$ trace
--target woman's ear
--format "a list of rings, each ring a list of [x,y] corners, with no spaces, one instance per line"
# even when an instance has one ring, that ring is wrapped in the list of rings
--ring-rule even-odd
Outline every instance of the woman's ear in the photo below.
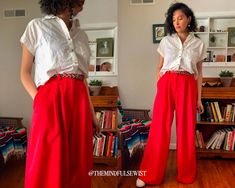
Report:
[[[188,25],[190,25],[192,17],[190,15],[188,18]]]

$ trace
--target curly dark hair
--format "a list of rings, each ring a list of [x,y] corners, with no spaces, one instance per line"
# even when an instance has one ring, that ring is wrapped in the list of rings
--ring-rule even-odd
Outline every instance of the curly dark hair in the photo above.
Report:
[[[195,32],[197,27],[197,24],[196,19],[193,12],[186,4],[182,3],[173,3],[169,8],[166,14],[166,18],[165,22],[166,32],[171,35],[174,33],[176,33],[176,31],[173,24],[173,13],[177,10],[181,10],[187,17],[191,17],[191,19],[190,26],[188,28],[190,32]]]
[[[74,4],[78,4],[80,0],[40,0],[39,2],[41,11],[43,12],[41,13],[50,14],[57,15],[59,13],[63,12],[66,8],[70,8],[74,6]]]

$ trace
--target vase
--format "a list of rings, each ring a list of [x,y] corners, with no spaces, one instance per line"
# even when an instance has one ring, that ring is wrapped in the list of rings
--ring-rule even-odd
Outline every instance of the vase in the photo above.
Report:
[[[230,87],[232,82],[233,77],[220,77],[221,82],[224,88],[225,87]]]
[[[92,96],[98,96],[100,92],[101,88],[101,86],[89,86],[90,94]]]

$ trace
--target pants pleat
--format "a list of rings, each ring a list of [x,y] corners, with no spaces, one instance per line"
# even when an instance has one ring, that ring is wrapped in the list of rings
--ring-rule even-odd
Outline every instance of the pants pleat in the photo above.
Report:
[[[92,122],[90,108],[86,88],[83,81],[70,78],[59,78],[51,78],[45,85],[40,87],[38,92],[34,100],[33,109],[33,114],[28,146],[26,164],[25,188],[76,188],[91,187],[91,179],[88,175],[88,173],[92,168]]]
[[[171,133],[171,127],[174,115],[174,111],[176,111],[176,117],[177,149],[178,174],[177,181],[184,183],[189,183],[193,182],[196,176],[196,168],[195,145],[194,135],[195,127],[196,111],[197,89],[196,81],[193,76],[171,73],[167,73],[159,80],[157,85],[158,89],[153,108],[153,117],[149,135],[142,161],[140,166],[140,170],[146,171],[146,175],[138,177],[148,184],[161,184],[163,181],[167,163]]]

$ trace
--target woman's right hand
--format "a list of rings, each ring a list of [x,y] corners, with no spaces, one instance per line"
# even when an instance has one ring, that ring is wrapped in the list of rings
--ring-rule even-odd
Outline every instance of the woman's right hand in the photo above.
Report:
[[[100,122],[97,118],[93,116],[93,123],[92,121],[93,125],[93,128],[92,126],[93,130],[93,134],[95,135],[96,134],[100,134],[101,129],[100,126]]]

